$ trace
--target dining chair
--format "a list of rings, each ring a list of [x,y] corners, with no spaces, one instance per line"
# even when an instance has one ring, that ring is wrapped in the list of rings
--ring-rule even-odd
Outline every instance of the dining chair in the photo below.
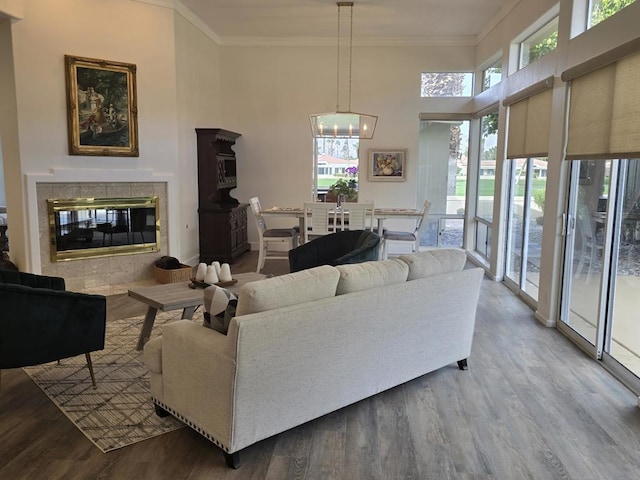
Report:
[[[597,241],[597,237],[595,233],[594,220],[586,205],[583,204],[578,207],[577,218],[577,224],[580,235],[580,239],[581,245],[579,262],[574,275],[581,275],[584,267],[585,259],[588,263],[587,274],[587,282],[589,282],[593,267],[595,267],[598,258],[602,258],[603,244]]]
[[[336,232],[342,228],[343,220],[342,211],[338,209],[337,204],[329,202],[304,202],[304,209],[305,212],[303,225],[304,235],[304,243],[308,242],[310,239]]]
[[[389,230],[382,232],[383,245],[382,252],[382,258],[387,260],[388,252],[389,242],[412,242],[412,252],[418,252],[419,248],[421,234],[426,226],[426,216],[427,218],[431,206],[431,202],[425,199],[421,217],[419,218],[413,231],[393,231]]]
[[[348,220],[343,221],[343,229],[354,230],[374,230],[375,224],[375,211],[374,202],[369,202],[353,203],[350,202],[342,204],[341,206],[344,213],[348,213]]]
[[[264,218],[261,214],[261,206],[258,197],[252,197],[249,201],[256,224],[259,237],[259,254],[256,272],[259,273],[264,267],[266,259],[288,259],[288,250],[295,248],[298,244],[299,236],[299,232],[294,228],[289,228],[269,229]],[[286,245],[286,250],[280,251],[269,250],[269,244],[282,245]]]

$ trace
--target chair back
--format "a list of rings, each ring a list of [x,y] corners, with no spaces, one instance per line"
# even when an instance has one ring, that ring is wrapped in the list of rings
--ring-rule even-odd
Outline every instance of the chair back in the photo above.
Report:
[[[431,206],[431,202],[426,199],[423,205],[422,215],[419,219],[417,223],[415,228],[414,233],[419,240],[421,234],[426,226],[426,219],[428,215]]]
[[[587,246],[591,246],[595,244],[594,239],[594,227],[592,217],[586,205],[582,204],[578,206],[577,216],[577,220],[578,226],[582,240]]]
[[[355,230],[373,230],[375,223],[375,213],[374,202],[363,202],[359,203],[342,203],[342,209],[348,211],[348,224],[343,223],[344,229]]]
[[[259,235],[262,236],[267,229],[266,223],[263,216],[260,214],[261,206],[258,197],[252,197],[249,201],[253,215],[255,220]]]
[[[311,236],[321,236],[337,231],[341,226],[338,222],[338,209],[336,203],[322,202],[304,202],[304,208],[305,212],[304,217],[304,241],[307,242]]]

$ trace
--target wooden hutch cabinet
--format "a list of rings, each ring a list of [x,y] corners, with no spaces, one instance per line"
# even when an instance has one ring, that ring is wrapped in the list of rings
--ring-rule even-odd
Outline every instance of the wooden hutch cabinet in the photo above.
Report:
[[[230,196],[230,191],[237,187],[236,156],[232,148],[240,134],[222,129],[196,128],[198,163],[198,198],[200,261],[209,264],[214,261],[231,263],[239,256],[250,249],[247,231],[247,204],[242,204]]]

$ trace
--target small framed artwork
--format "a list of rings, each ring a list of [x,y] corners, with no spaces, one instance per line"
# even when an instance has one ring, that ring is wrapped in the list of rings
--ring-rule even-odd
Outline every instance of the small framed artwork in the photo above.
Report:
[[[139,156],[138,141],[136,83],[136,66],[132,64],[65,55],[67,100],[68,139],[70,155],[126,156]]]
[[[368,181],[396,181],[398,182],[406,180],[406,165],[407,149],[380,150],[372,148],[369,152],[369,156]]]

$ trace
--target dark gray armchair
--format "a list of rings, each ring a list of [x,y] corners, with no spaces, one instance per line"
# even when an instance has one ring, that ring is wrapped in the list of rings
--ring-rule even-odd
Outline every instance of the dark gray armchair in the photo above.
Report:
[[[290,273],[322,265],[337,265],[362,262],[374,260],[378,260],[381,237],[377,233],[367,230],[345,230],[319,237],[289,251],[289,257]]]
[[[85,353],[92,383],[95,389],[96,384],[91,361],[90,352],[104,349],[106,318],[106,300],[104,296],[70,292],[65,290],[65,279],[0,269],[0,307],[2,311],[0,318],[0,369],[15,368],[40,364],[75,356]]]

